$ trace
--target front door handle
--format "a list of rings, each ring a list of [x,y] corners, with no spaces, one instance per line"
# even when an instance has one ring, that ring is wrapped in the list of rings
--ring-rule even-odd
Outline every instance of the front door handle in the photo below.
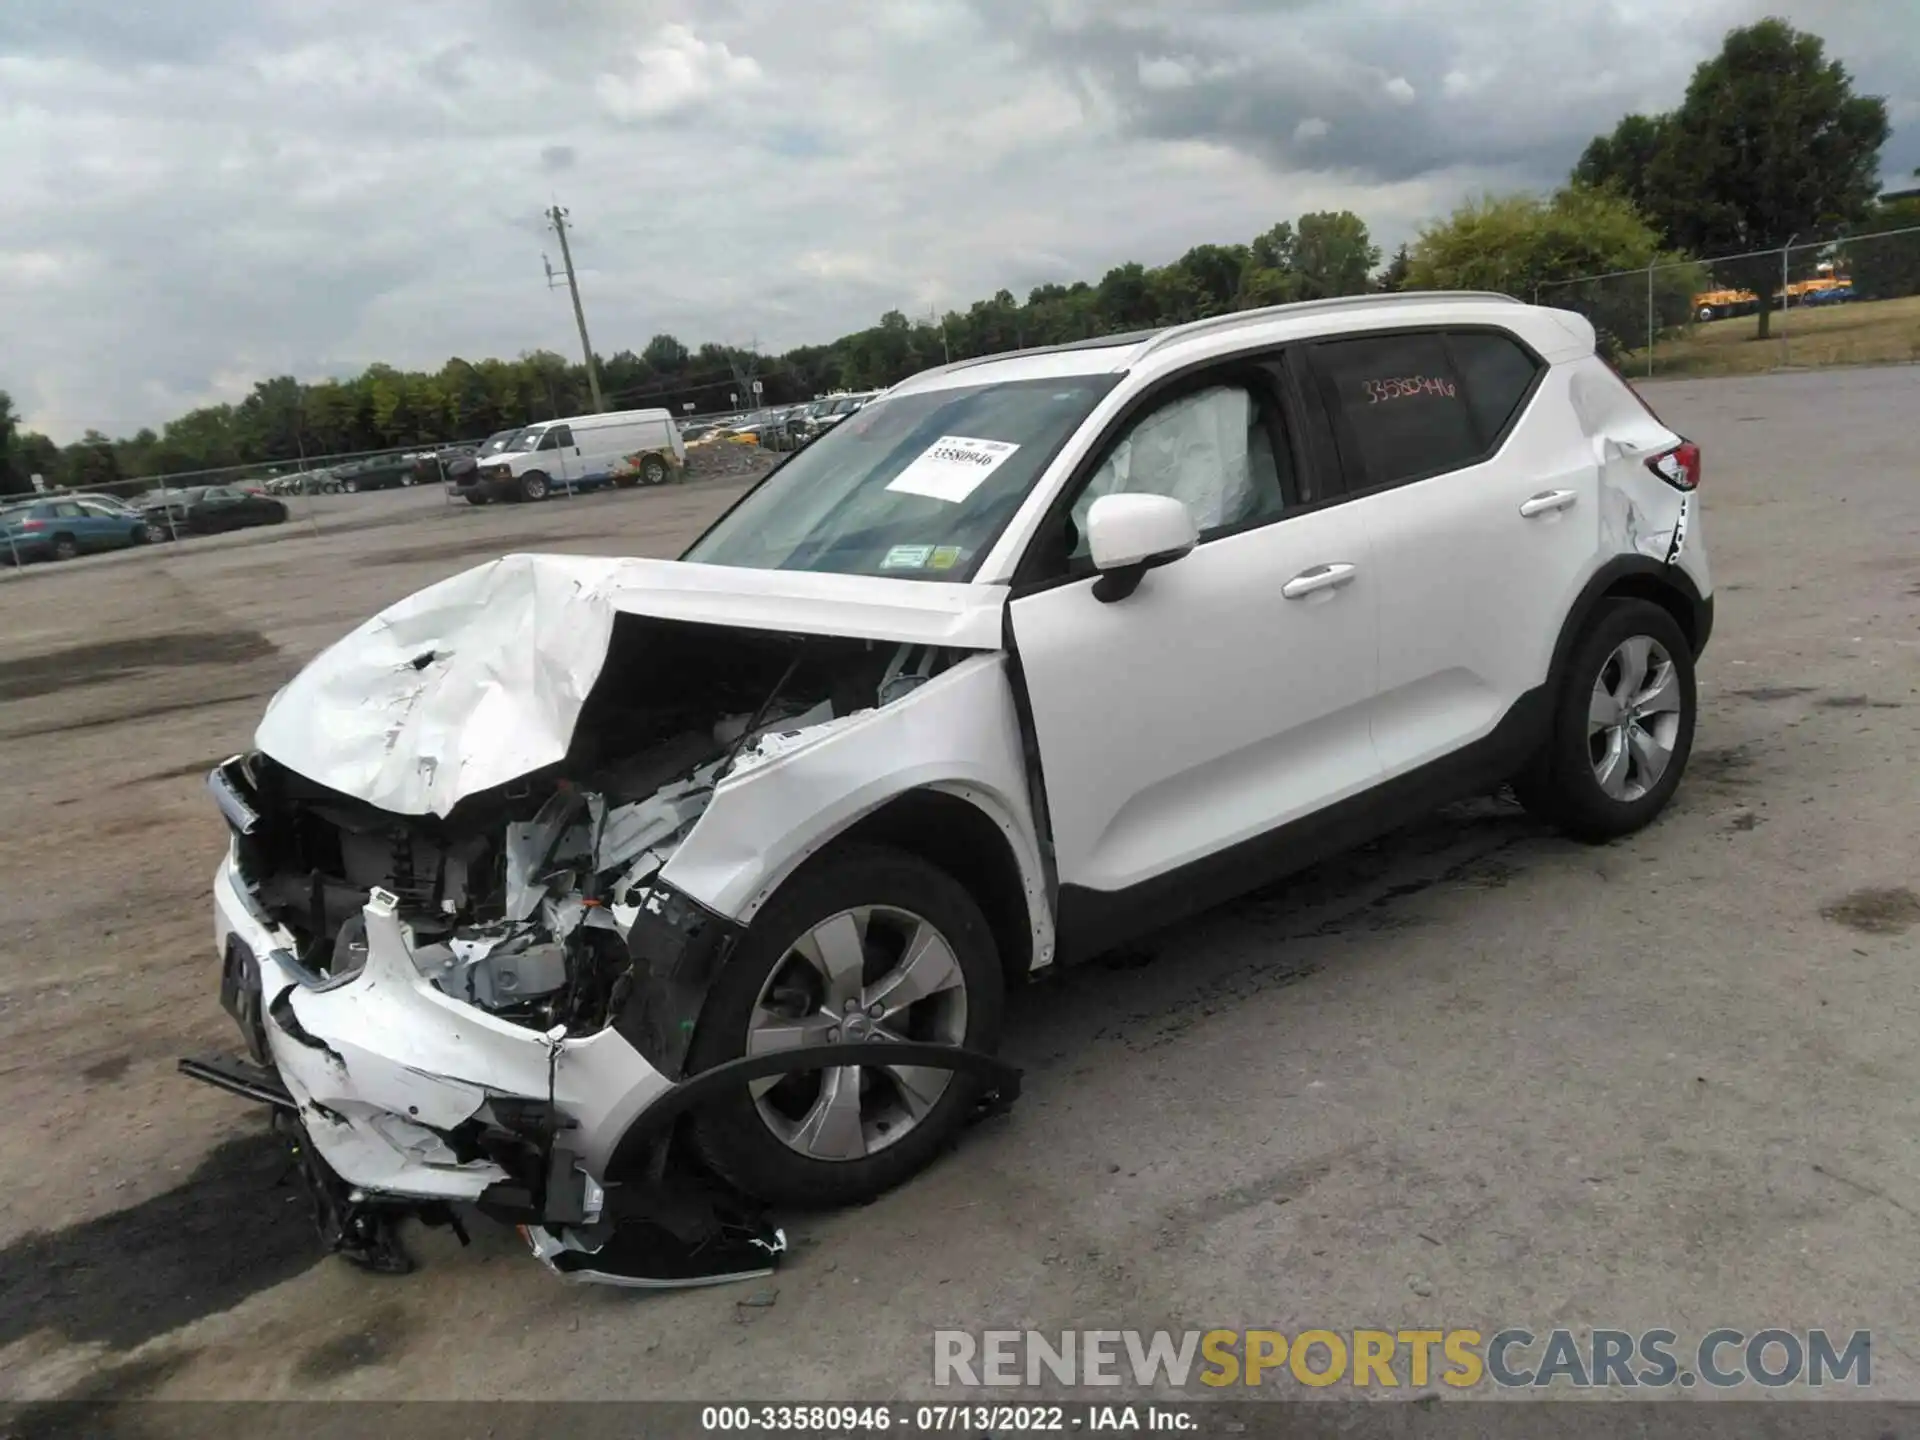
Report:
[[[1301,573],[1285,584],[1282,591],[1284,597],[1290,600],[1303,598],[1318,592],[1339,588],[1351,582],[1357,574],[1357,567],[1351,563],[1336,562],[1314,567]]]
[[[1518,511],[1522,517],[1531,518],[1568,509],[1575,504],[1579,494],[1572,490],[1556,490],[1536,494],[1521,504]]]

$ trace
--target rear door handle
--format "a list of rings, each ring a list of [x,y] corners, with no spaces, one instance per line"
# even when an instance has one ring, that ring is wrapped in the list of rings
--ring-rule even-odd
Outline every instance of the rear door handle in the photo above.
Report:
[[[1291,600],[1304,598],[1317,592],[1339,588],[1351,582],[1357,574],[1357,567],[1351,563],[1336,562],[1314,567],[1301,573],[1285,584],[1282,592],[1284,597]]]
[[[1578,492],[1571,490],[1556,490],[1536,494],[1521,504],[1518,511],[1522,517],[1530,518],[1567,509],[1574,505],[1578,498]]]

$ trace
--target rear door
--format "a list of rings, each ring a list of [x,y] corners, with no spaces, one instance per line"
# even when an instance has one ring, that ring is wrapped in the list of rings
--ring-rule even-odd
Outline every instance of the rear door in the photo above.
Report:
[[[1398,775],[1492,735],[1522,700],[1543,685],[1562,619],[1595,563],[1599,522],[1598,467],[1565,395],[1566,381],[1508,331],[1471,327],[1364,335],[1310,346],[1308,360],[1336,434],[1356,518],[1364,525],[1375,559],[1380,620],[1379,695],[1373,711],[1373,736],[1385,777]]]
[[[1059,882],[1109,897],[1153,881],[1181,884],[1210,860],[1226,863],[1239,845],[1367,787],[1378,773],[1365,715],[1374,691],[1377,599],[1368,537],[1354,512],[1326,492],[1328,478],[1297,454],[1271,371],[1238,364],[1187,380],[1123,422],[1079,481],[1067,509],[1038,536],[1010,605],[1011,621],[1039,744]],[[1092,498],[1117,491],[1170,494],[1189,504],[1202,538],[1193,553],[1147,574],[1135,593],[1111,604],[1096,598],[1083,529]]]
[[[60,501],[52,505],[49,526],[57,534],[71,537],[75,548],[81,552],[96,548],[96,538],[91,528],[89,518],[77,503],[70,501]]]

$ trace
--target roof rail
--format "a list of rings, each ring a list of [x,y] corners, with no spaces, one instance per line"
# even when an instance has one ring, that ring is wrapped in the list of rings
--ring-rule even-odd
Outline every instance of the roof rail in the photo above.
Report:
[[[1293,302],[1228,313],[1176,325],[1090,337],[1079,340],[971,357],[916,372],[906,380],[919,380],[1004,360],[1090,349],[1141,346],[1140,359],[1180,339],[1270,319],[1303,314],[1438,300],[1463,300],[1517,304],[1525,303],[1505,293],[1486,291],[1444,290],[1386,292]]]
[[[1093,337],[966,358],[916,372],[908,378],[916,380],[986,364],[1018,358],[1102,348],[1116,348],[1137,345],[1163,332],[1159,329],[1146,329]]]
[[[1517,304],[1524,303],[1505,293],[1485,291],[1446,290],[1385,292],[1293,302],[1218,315],[1166,328],[1154,333],[1139,354],[1142,359],[1176,341],[1271,319],[1340,310],[1395,306],[1400,304],[1444,300],[1463,300]]]

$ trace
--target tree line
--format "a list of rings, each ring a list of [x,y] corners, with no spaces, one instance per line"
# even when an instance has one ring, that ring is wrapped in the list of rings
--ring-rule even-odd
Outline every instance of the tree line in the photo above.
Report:
[[[887,311],[873,327],[773,357],[710,342],[692,350],[670,334],[597,360],[606,405],[711,413],[750,404],[785,405],[837,389],[883,388],[933,364],[1187,321],[1277,303],[1406,288],[1495,290],[1587,312],[1611,353],[1646,331],[1644,288],[1565,285],[1584,276],[1657,267],[1653,297],[1660,326],[1687,324],[1692,294],[1709,283],[1737,284],[1770,298],[1779,283],[1778,257],[1708,270],[1688,257],[1778,248],[1788,241],[1920,224],[1920,205],[1878,205],[1878,154],[1890,131],[1883,100],[1854,94],[1850,76],[1819,39],[1776,19],[1730,31],[1719,54],[1698,67],[1678,108],[1660,116],[1631,115],[1588,146],[1556,194],[1476,198],[1423,230],[1383,268],[1365,222],[1352,212],[1317,212],[1279,223],[1246,243],[1198,245],[1164,266],[1117,265],[1096,282],[1040,285],[1021,300],[1007,290],[936,318]],[[430,445],[591,409],[585,366],[540,349],[511,360],[451,358],[436,371],[404,371],[376,363],[354,378],[305,383],[287,375],[259,382],[239,404],[204,407],[127,438],[90,431],[66,447],[18,427],[0,391],[0,491],[26,489],[31,473],[71,487],[237,466],[283,466],[306,457]],[[1860,247],[1868,294],[1920,291],[1920,247]],[[1758,335],[1766,336],[1770,307],[1760,305]]]

